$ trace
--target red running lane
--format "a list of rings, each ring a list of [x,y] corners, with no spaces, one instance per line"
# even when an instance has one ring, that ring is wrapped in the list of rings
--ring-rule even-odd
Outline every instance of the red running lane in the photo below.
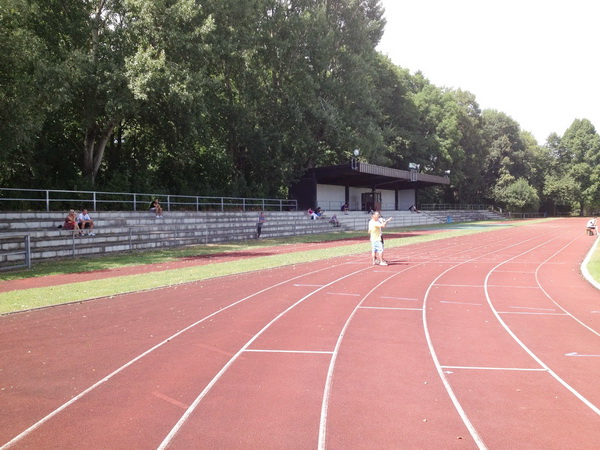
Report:
[[[558,265],[574,273],[592,241],[583,238],[578,221],[557,222],[391,249],[386,256],[393,264],[387,267],[370,267],[368,248],[361,257],[336,259],[96,301],[0,317],[1,360],[0,373],[0,442],[6,442],[97,382],[101,383],[14,443],[16,448],[54,446],[64,448],[155,448],[163,443],[174,448],[326,448],[453,448],[496,447],[597,448],[600,417],[565,385],[569,385],[592,404],[598,403],[591,389],[600,372],[594,357],[574,359],[562,354],[568,347],[581,354],[598,347],[596,315],[561,292]],[[565,290],[587,294],[584,305],[592,306],[600,297],[580,278],[573,276]],[[569,312],[559,316],[514,314],[513,309],[544,308],[555,302]],[[159,345],[131,364],[132,359]]]

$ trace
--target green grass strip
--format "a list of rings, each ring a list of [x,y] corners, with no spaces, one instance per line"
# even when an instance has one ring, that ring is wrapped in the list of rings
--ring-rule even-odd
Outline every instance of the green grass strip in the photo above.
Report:
[[[26,289],[0,293],[0,314],[72,302],[81,301],[170,286],[213,278],[326,259],[363,253],[370,254],[370,244],[366,239],[364,243],[346,245],[341,240],[339,246],[265,256],[251,257],[232,262],[217,263],[148,273],[107,278],[98,280],[39,288]],[[450,227],[443,228],[443,232],[423,235],[386,239],[386,249],[413,244],[485,232],[532,222],[528,221],[521,223],[484,223],[454,224]],[[156,254],[137,258],[137,264],[147,264],[149,260],[159,262],[178,259],[173,254],[199,255],[199,250],[188,249],[184,251],[176,251],[163,258]],[[285,240],[261,241],[260,246],[265,247],[287,243],[292,243],[292,239]],[[398,233],[409,234],[416,229],[389,229],[388,233]],[[331,239],[327,236],[318,236],[312,235],[309,242],[317,242]],[[135,264],[126,256],[121,267]],[[365,236],[365,233],[349,233],[346,237]],[[82,272],[81,259],[77,271]],[[23,278],[25,274],[16,274],[13,276]],[[45,272],[58,273],[61,271],[45,270]],[[335,233],[336,240],[340,240],[340,235]],[[119,266],[113,260],[110,265]],[[92,261],[88,261],[88,266],[93,265]],[[68,270],[60,273],[72,273]],[[233,251],[240,251],[239,246]]]

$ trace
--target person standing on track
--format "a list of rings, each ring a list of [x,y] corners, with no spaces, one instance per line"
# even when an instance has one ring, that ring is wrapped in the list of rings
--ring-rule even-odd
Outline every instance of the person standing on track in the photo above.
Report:
[[[368,225],[368,230],[372,247],[372,265],[378,265],[387,266],[388,264],[383,258],[384,244],[383,246],[382,230],[392,218],[381,220],[380,213],[376,210],[372,215],[372,217]]]

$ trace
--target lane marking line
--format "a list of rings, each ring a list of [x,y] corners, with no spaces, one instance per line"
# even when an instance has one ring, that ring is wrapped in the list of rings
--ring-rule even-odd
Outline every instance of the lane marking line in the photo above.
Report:
[[[156,397],[166,401],[167,402],[174,405],[179,407],[184,410],[185,410],[190,406],[157,391],[155,391],[151,393]]]
[[[441,368],[448,369],[474,370],[507,371],[512,371],[543,372],[547,372],[547,370],[543,368],[521,368],[499,367],[493,367],[459,366],[445,366],[445,365]]]
[[[556,309],[554,308],[544,308],[534,307],[516,306],[510,306],[510,308],[521,309],[535,310],[544,311],[556,311]]]
[[[332,269],[328,267],[320,269],[293,277],[260,290],[219,309],[186,327],[155,345],[115,370],[92,385],[29,427],[0,447],[0,450],[6,449],[22,439],[68,407],[95,389],[108,381],[144,357],[165,345],[175,338],[189,330],[219,314],[265,292],[288,283],[294,280],[323,271]]]
[[[440,303],[451,304],[471,305],[474,306],[482,306],[482,304],[480,303],[473,303],[463,302],[451,301],[447,301],[441,300]]]
[[[254,352],[257,353],[280,353],[303,354],[329,354],[329,355],[333,353],[333,351],[317,351],[305,350],[307,351],[299,350],[278,350],[258,349],[246,349],[245,352],[250,353]]]
[[[386,299],[399,300],[414,301],[418,301],[418,299],[414,298],[395,297],[394,297],[382,296],[379,298]]]
[[[352,296],[359,297],[360,295],[361,294],[347,293],[341,293],[331,292],[327,292],[326,295],[333,295],[348,296]]]
[[[210,392],[213,387],[234,363],[250,346],[255,341],[275,323],[286,314],[312,296],[316,294],[323,289],[349,277],[353,276],[370,269],[370,266],[347,274],[309,293],[291,305],[286,309],[276,316],[270,321],[248,341],[240,349],[221,369],[205,387],[202,391],[173,427],[158,447],[157,450],[163,450],[168,447],[173,439],[206,395]]]
[[[600,354],[593,355],[589,354],[580,354],[576,352],[571,352],[573,353],[569,353],[565,354],[565,356],[572,357],[600,357]]]
[[[528,274],[535,274],[535,271],[522,271],[512,270],[514,271],[508,270],[499,270],[494,272],[495,273],[509,273]]]
[[[431,357],[440,378],[456,410],[470,434],[479,449],[488,449],[484,441],[471,421],[455,393],[441,365],[435,349],[428,325],[427,316],[427,302],[431,292],[436,285],[435,283],[452,270],[464,264],[464,262],[450,267],[438,275],[428,287],[425,293],[422,316],[422,320],[425,336]],[[480,259],[503,251],[507,248],[515,247],[524,243],[534,240],[535,236],[510,245],[487,253],[483,255],[470,258],[468,261],[473,262],[480,260]],[[487,281],[487,276],[483,286],[478,286],[485,288]],[[467,286],[471,288],[476,286]],[[471,253],[474,250],[470,249]],[[488,304],[490,302],[488,297]]]
[[[511,311],[497,311],[498,314],[509,315],[535,315],[556,316],[569,316],[569,314],[565,313],[561,313],[539,312],[533,312]]]
[[[359,309],[366,309],[387,310],[394,310],[415,311],[422,311],[422,308],[412,308],[392,307],[381,307],[363,306],[359,306]]]
[[[488,288],[488,282],[493,271],[512,260],[539,248],[557,238],[557,237],[544,243],[532,248],[527,251],[522,253],[502,262],[490,270],[485,278],[485,294],[489,307],[499,323],[521,348],[542,367],[548,370],[548,374],[552,376],[554,379],[595,413],[600,416],[600,409],[585,397],[556,373],[522,341],[518,337],[510,328],[506,322],[501,318],[499,313],[494,306]],[[570,317],[591,330],[592,329],[588,327],[555,302],[552,298],[543,288],[538,277],[539,269],[544,263],[543,261],[536,269],[536,281],[540,289],[555,305],[566,313]],[[574,238],[551,256],[545,260],[548,261],[572,244],[578,238]],[[594,329],[594,333],[599,334]]]

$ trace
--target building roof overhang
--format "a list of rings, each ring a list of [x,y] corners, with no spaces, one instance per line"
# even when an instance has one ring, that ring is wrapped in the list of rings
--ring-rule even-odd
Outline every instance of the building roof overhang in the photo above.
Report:
[[[416,171],[394,169],[356,161],[352,163],[311,169],[309,172],[315,179],[318,184],[340,185],[360,188],[397,190],[414,189],[440,185],[449,185],[449,178],[445,176],[438,176],[420,173]]]

